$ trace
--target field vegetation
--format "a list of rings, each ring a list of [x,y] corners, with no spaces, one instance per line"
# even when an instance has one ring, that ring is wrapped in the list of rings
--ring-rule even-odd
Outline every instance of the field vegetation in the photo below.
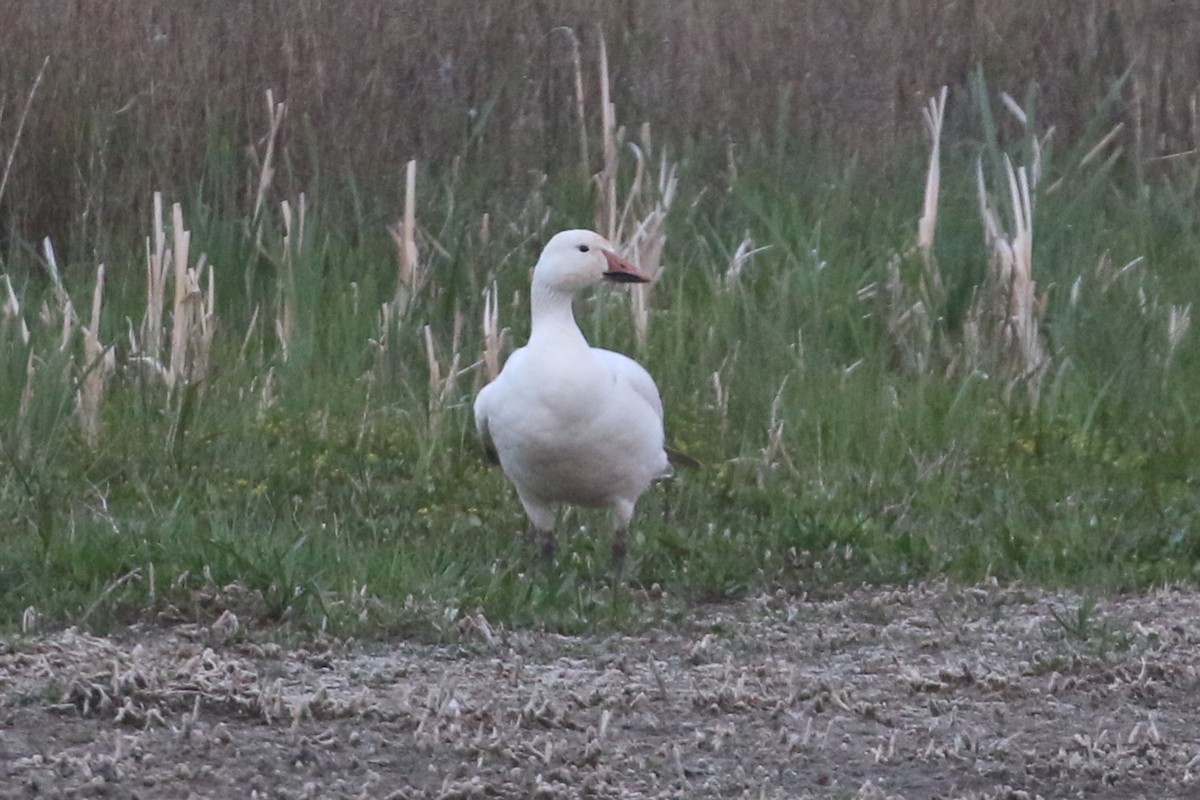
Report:
[[[1200,18],[1186,2],[1060,4],[1044,12],[1016,2],[761,2],[751,15],[722,2],[518,2],[483,4],[365,0],[192,4],[0,0],[0,508],[0,628],[214,617],[212,587],[240,586],[255,618],[363,634],[439,636],[479,607],[493,624],[574,630],[623,622],[650,597],[696,603],[763,589],[833,593],[851,583],[902,584],[931,577],[1028,582],[1100,593],[1200,580],[1200,359],[1190,316],[1200,296],[1200,123],[1196,63]],[[610,235],[660,278],[645,294],[607,292],[583,298],[576,311],[593,342],[635,354],[657,378],[667,406],[669,440],[703,464],[644,497],[632,538],[627,590],[612,604],[606,523],[598,514],[571,513],[558,564],[548,569],[523,540],[524,516],[500,472],[486,465],[472,434],[471,397],[528,330],[527,279],[542,242],[559,229],[583,225]]]

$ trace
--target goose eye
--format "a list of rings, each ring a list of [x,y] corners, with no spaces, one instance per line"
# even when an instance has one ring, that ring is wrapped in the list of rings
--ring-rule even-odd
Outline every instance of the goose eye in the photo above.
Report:
[[[585,244],[581,244],[577,246],[579,251],[584,253],[589,252],[589,246]]]

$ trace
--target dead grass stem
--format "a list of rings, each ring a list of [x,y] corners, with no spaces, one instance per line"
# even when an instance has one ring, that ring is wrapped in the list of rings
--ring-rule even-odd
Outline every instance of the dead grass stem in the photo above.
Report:
[[[398,309],[402,311],[407,309],[419,287],[421,273],[416,238],[416,184],[417,162],[411,159],[405,166],[405,188],[403,217],[400,223],[390,226],[388,230],[397,249],[399,268],[395,300]]]
[[[5,163],[3,173],[0,173],[0,204],[3,201],[12,170],[13,162],[17,152],[33,100],[42,81],[50,58],[46,56],[28,93],[17,124]],[[0,121],[3,117],[3,106],[0,104]]]
[[[99,336],[105,279],[105,267],[102,263],[97,268],[89,323],[84,329],[83,347],[84,355],[84,373],[78,394],[77,407],[85,440],[93,448],[99,443],[101,432],[101,414],[109,379],[115,371],[115,356],[112,349],[101,344]]]

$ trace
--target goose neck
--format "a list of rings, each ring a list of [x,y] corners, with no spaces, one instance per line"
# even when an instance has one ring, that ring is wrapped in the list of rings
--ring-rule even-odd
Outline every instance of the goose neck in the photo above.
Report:
[[[535,281],[531,289],[531,339],[546,336],[551,336],[560,341],[573,338],[583,339],[574,317],[572,305],[573,292],[565,292]]]

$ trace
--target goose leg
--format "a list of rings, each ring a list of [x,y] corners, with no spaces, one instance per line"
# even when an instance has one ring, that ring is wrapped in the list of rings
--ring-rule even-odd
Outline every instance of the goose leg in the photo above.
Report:
[[[611,584],[611,602],[614,615],[618,613],[620,605],[621,589],[623,585],[627,548],[628,530],[625,525],[620,525],[614,531],[614,536],[612,546],[612,568],[613,572]]]
[[[553,528],[548,530],[540,531],[542,556],[545,561],[548,565],[554,563],[557,547],[556,534]]]
[[[634,511],[634,502],[626,500],[621,500],[613,505],[614,519],[614,535],[612,547],[612,561],[614,572],[614,588],[623,581],[624,570],[626,559],[628,543],[628,530]]]
[[[548,565],[553,563],[557,546],[555,530],[557,512],[553,505],[545,503],[536,498],[518,489],[518,495],[526,512],[534,532],[533,537],[535,543],[540,545],[543,556]]]
[[[557,543],[556,532],[553,528],[544,530],[531,524],[525,529],[524,538],[526,546],[537,549],[547,564],[552,564],[557,553]]]
[[[628,529],[623,526],[617,528],[614,533],[612,548],[612,560],[613,566],[618,578],[622,575],[627,553]]]

